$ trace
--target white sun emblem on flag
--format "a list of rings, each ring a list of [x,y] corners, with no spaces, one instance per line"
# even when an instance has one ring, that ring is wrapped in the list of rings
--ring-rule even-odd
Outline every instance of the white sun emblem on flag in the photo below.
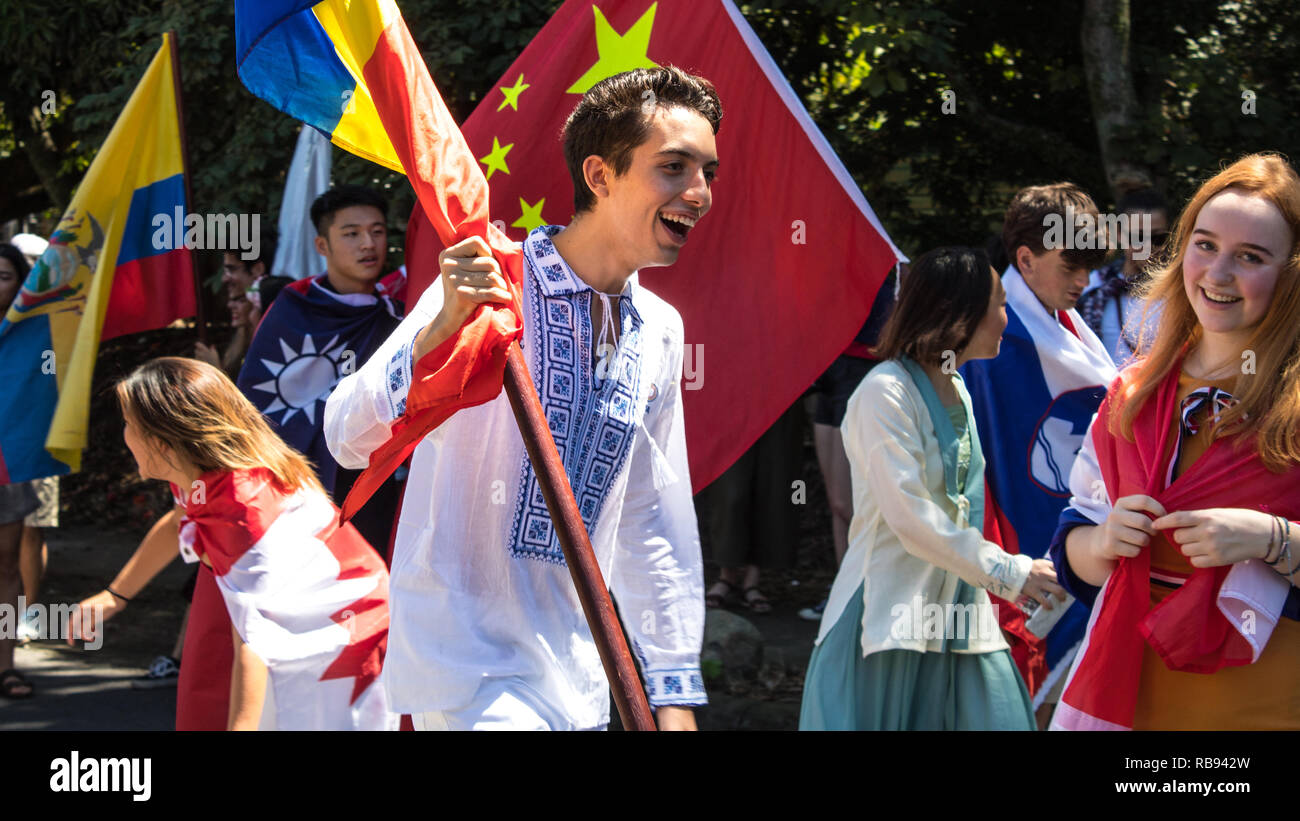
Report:
[[[276,398],[262,411],[268,416],[279,411],[285,411],[278,423],[283,426],[300,410],[309,422],[314,424],[316,402],[324,404],[334,387],[340,380],[339,365],[344,349],[334,350],[339,341],[337,334],[321,351],[317,352],[312,337],[308,335],[303,338],[300,352],[295,350],[283,338],[279,339],[284,361],[277,362],[266,359],[260,360],[274,379],[254,385],[254,389],[274,394]]]

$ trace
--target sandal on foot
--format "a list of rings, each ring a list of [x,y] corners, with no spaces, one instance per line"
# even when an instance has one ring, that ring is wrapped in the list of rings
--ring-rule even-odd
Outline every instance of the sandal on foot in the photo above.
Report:
[[[743,600],[746,607],[756,614],[762,614],[769,613],[772,609],[772,605],[768,599],[757,586],[747,587],[743,592]]]
[[[34,693],[34,688],[30,681],[17,670],[11,668],[0,673],[0,695],[10,699],[21,699],[31,697]]]
[[[736,586],[725,580],[719,578],[709,590],[705,598],[706,607],[711,608],[716,608],[725,606],[734,602],[736,598]],[[721,592],[715,592],[719,586],[726,588]]]

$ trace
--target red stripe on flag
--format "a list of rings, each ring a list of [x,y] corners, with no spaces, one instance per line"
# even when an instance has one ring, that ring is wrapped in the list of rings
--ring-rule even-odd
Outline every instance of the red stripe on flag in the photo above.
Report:
[[[255,544],[262,539],[268,529],[281,513],[288,497],[276,486],[274,476],[268,468],[256,468],[236,473],[215,471],[203,474],[201,502],[191,500],[186,508],[186,517],[195,524],[194,549],[199,556],[207,556],[216,575],[223,576]]]
[[[164,327],[179,318],[196,314],[191,251],[181,248],[136,260],[117,266],[101,335],[101,341],[128,334]]]
[[[357,480],[343,506],[343,518],[349,518],[408,456],[423,437],[457,410],[491,400],[501,393],[507,348],[523,330],[517,309],[523,267],[518,249],[488,221],[488,185],[455,122],[441,98],[400,16],[382,33],[362,73],[383,124],[423,208],[444,246],[475,235],[485,238],[498,259],[515,296],[514,306],[483,305],[455,335],[416,363],[405,415],[394,424],[390,440],[372,454],[368,468]]]

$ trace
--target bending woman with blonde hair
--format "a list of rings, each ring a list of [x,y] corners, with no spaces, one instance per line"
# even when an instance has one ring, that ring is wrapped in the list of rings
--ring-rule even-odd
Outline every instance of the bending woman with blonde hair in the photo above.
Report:
[[[202,562],[186,631],[177,702],[177,729],[396,729],[378,678],[384,656],[388,626],[388,575],[381,559],[350,524],[338,527],[338,511],[323,491],[308,461],[272,432],[261,415],[220,370],[196,360],[168,357],[146,362],[116,386],[125,422],[125,439],[144,477],[169,481],[177,507],[158,521],[106,590],[81,602],[74,614],[69,639],[92,638],[100,626],[96,608],[106,619],[121,611],[178,552],[188,562]]]
[[[1258,153],[1237,161],[1203,184],[1181,215],[1171,240],[1172,257],[1152,276],[1149,299],[1163,306],[1159,328],[1149,354],[1122,372],[1094,419],[1071,474],[1072,504],[1065,510],[1051,551],[1063,584],[1081,600],[1096,599],[1088,630],[1053,721],[1053,729],[1300,729],[1300,630],[1296,584],[1300,510],[1300,178],[1282,157]]]

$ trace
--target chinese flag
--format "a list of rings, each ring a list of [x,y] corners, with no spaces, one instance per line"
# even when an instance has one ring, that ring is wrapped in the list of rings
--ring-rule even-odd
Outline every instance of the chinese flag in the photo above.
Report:
[[[515,241],[540,224],[567,224],[572,216],[573,188],[562,156],[561,127],[583,92],[603,78],[629,69],[672,64],[713,81],[724,106],[724,118],[717,140],[720,164],[711,211],[692,232],[676,265],[642,271],[641,284],[668,300],[684,317],[687,348],[684,372],[686,428],[693,486],[702,489],[741,455],[848,345],[867,317],[882,281],[901,257],[866,200],[734,4],[717,0],[572,0],[564,4],[497,83],[460,130],[489,182],[491,214]],[[411,219],[407,250],[411,305],[437,273],[438,236],[418,207]]]

